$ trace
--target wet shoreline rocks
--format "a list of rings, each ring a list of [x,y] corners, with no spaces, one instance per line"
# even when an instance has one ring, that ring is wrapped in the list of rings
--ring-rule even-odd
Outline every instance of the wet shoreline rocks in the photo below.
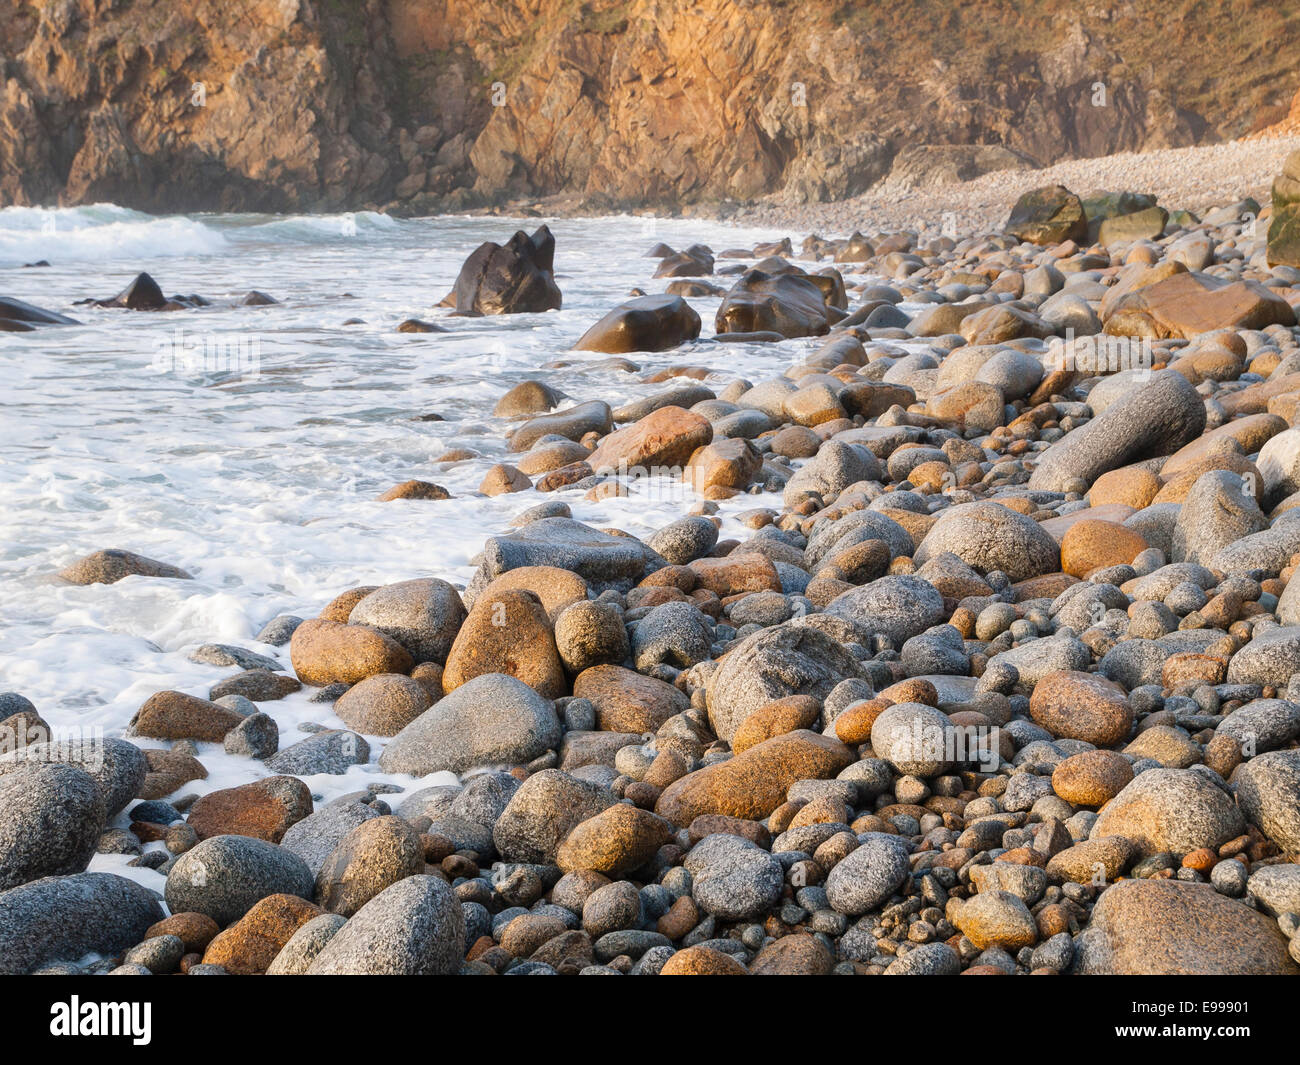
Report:
[[[1290,585],[1300,564],[1300,450],[1288,434],[1300,408],[1300,272],[1277,262],[1234,204],[1200,218],[1129,192],[1092,198],[1049,187],[1026,199],[998,231],[945,236],[870,232],[729,250],[654,248],[663,295],[635,296],[586,329],[577,347],[623,354],[689,347],[688,360],[608,403],[586,391],[583,374],[503,389],[496,415],[503,461],[482,495],[527,498],[487,536],[464,588],[419,572],[387,586],[347,585],[313,617],[275,619],[256,652],[213,642],[196,659],[231,672],[205,692],[156,691],[141,700],[131,735],[151,750],[117,755],[96,772],[54,742],[0,770],[0,940],[21,935],[4,916],[41,909],[40,929],[119,909],[103,936],[22,939],[14,970],[64,965],[91,951],[150,972],[581,974],[1300,973],[1300,628]],[[546,228],[471,255],[453,294],[458,313],[537,313],[560,305]],[[650,484],[680,490],[680,513],[641,537],[607,525],[598,504]],[[84,872],[97,849],[158,869],[169,918],[114,879]],[[701,341],[700,298],[720,299],[713,332],[789,360],[787,370],[745,377],[744,349]],[[186,795],[214,743],[255,770],[255,782]],[[169,577],[160,564],[109,557],[73,569],[88,596],[122,576]],[[371,767],[404,779],[317,802],[311,781]],[[285,698],[321,702],[320,719],[281,737],[275,705]],[[36,728],[39,710],[17,695],[0,699],[0,726]]]

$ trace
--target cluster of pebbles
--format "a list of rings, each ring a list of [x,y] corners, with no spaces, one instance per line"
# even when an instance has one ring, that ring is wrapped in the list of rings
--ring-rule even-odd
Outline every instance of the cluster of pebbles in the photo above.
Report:
[[[20,694],[0,696],[0,723],[19,744],[0,759],[0,972],[530,974],[1300,973],[1300,582],[1291,579],[1300,561],[1300,269],[1275,265],[1236,201],[1198,218],[1125,192],[1083,200],[1058,187],[1030,193],[997,231],[928,240],[904,231],[725,250],[654,248],[667,290],[617,307],[579,343],[626,371],[629,352],[691,347],[660,391],[615,410],[597,400],[564,404],[538,381],[513,388],[498,407],[518,458],[489,472],[482,491],[532,497],[511,526],[488,538],[465,588],[429,576],[343,592],[313,618],[277,617],[257,637],[261,650],[210,644],[194,654],[234,671],[206,695],[159,691],[142,704],[127,734],[89,750],[39,739],[48,726]],[[475,252],[449,300],[462,313],[531,311],[558,302],[546,229]],[[583,502],[652,489],[670,480],[686,496],[682,516],[645,539],[574,520]],[[64,571],[76,583],[188,577],[167,564],[109,549]],[[306,685],[343,723],[281,747],[274,704]],[[385,784],[320,804],[302,778],[372,764],[415,780],[406,790]],[[192,795],[213,747],[265,765],[254,783]],[[760,381],[736,377],[737,353],[759,342],[791,350],[790,370]],[[161,897],[132,878],[85,870],[97,850],[125,854],[166,877]],[[689,297],[723,294],[709,342]],[[437,505],[445,490],[411,481],[391,494]],[[460,783],[419,783],[450,771]]]

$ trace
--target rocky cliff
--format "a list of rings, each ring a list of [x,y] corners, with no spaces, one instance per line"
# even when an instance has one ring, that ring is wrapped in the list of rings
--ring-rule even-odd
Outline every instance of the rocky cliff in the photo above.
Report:
[[[799,202],[852,196],[891,172],[919,183],[1035,162],[1233,138],[1281,120],[1300,79],[1291,59],[1300,45],[1300,8],[1250,0],[1139,0],[1083,7],[1060,0],[916,0],[908,5],[764,0],[190,0],[0,0],[4,55],[0,81],[0,203],[115,202],[150,210],[324,210],[376,206],[424,212],[564,195],[573,208],[707,204],[778,194]]]

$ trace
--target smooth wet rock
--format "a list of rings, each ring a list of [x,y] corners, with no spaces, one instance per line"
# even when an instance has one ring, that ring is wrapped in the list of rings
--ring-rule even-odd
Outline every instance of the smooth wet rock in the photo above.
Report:
[[[638,351],[661,351],[676,347],[699,336],[701,323],[699,315],[678,295],[648,295],[631,300],[615,308],[589,329],[574,345],[576,349],[619,354]]]
[[[504,246],[486,241],[470,255],[463,265],[452,290],[442,303],[464,314],[536,313],[561,308],[562,296],[553,276],[554,238],[544,224],[530,236],[519,230]]]
[[[826,303],[821,289],[805,276],[794,274],[774,275],[752,268],[740,277],[723,299],[715,318],[715,329],[718,334],[772,332],[788,338],[826,334],[829,328]]]
[[[105,549],[91,553],[59,572],[59,577],[70,583],[79,585],[112,584],[129,576],[139,576],[170,579],[193,579],[189,573],[175,566],[120,549]]]

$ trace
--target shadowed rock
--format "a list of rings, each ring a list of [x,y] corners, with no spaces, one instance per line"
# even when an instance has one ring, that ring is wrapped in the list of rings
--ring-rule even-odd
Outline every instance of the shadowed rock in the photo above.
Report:
[[[615,353],[642,351],[660,351],[676,347],[685,341],[699,337],[701,322],[699,316],[679,295],[651,295],[634,299],[615,308],[589,329],[575,345],[575,349]]]
[[[1088,227],[1081,201],[1063,185],[1042,187],[1023,194],[1014,206],[1004,228],[1009,235],[1026,242],[1041,245],[1060,243],[1067,240],[1086,240]]]
[[[787,338],[826,334],[829,329],[827,306],[822,289],[808,277],[791,273],[774,275],[752,268],[744,274],[727,294],[717,312],[715,326],[717,333],[751,333],[774,332]]]
[[[562,297],[553,275],[554,238],[544,224],[531,237],[519,230],[505,246],[486,241],[467,258],[451,292],[443,299],[442,305],[454,307],[460,314],[489,314],[534,313],[561,308]]]

